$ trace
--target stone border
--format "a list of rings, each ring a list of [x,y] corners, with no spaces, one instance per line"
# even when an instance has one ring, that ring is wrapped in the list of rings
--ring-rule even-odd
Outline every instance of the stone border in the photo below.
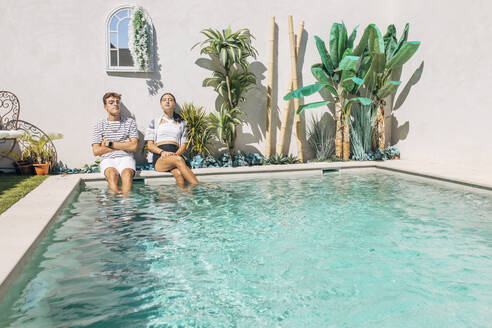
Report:
[[[23,269],[56,217],[68,202],[69,203],[80,189],[81,184],[105,184],[105,180],[100,173],[65,175],[52,176],[44,181],[41,185],[16,203],[0,216],[0,301],[2,301],[8,290]],[[261,166],[230,168],[214,168],[194,169],[195,174],[203,180],[241,178],[247,178],[256,174],[279,175],[322,174],[327,171],[334,171],[358,168],[376,168],[424,177],[492,191],[492,173],[485,171],[476,171],[453,167],[444,167],[438,164],[400,160],[398,161],[372,162],[340,162]],[[143,180],[148,184],[163,183],[173,183],[173,178],[171,174],[152,171],[142,171],[137,174],[135,180]]]

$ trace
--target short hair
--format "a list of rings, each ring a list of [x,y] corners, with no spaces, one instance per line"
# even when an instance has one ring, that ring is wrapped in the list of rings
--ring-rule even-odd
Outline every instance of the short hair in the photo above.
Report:
[[[106,92],[103,97],[103,103],[105,106],[106,102],[106,98],[107,99],[111,97],[117,98],[117,99],[121,100],[121,94],[120,94],[113,92]]]

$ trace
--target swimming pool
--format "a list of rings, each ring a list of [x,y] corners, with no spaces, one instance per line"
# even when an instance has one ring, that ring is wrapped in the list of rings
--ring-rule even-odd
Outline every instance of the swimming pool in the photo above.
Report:
[[[221,190],[199,189],[192,193],[185,193],[171,186],[136,185],[133,199],[109,198],[104,190],[89,187],[82,191],[59,217],[21,276],[0,305],[0,327],[64,327],[77,326],[100,327],[122,326],[135,327],[251,327],[430,327],[488,326],[492,295],[490,279],[492,275],[492,198],[486,193],[478,193],[373,170],[312,177],[220,182]]]

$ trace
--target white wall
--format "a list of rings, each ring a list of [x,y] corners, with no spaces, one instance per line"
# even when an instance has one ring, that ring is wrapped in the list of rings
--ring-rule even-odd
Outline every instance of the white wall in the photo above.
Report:
[[[492,46],[490,15],[492,4],[487,1],[430,1],[416,0],[412,1],[399,1],[393,19],[401,28],[406,21],[411,23],[409,40],[422,40],[421,48],[404,68],[402,79],[405,83],[423,60],[424,69],[420,80],[411,90],[404,104],[394,114],[398,122],[399,130],[394,125],[393,136],[396,143],[398,136],[408,130],[407,137],[397,143],[403,158],[442,162],[471,167],[490,167],[492,163],[491,130],[492,116],[489,79],[492,75],[492,62],[490,58]]]
[[[300,20],[304,20],[307,39],[303,53],[303,80],[305,85],[314,81],[309,67],[320,60],[312,37],[317,34],[327,42],[331,23],[343,20],[349,29],[360,23],[359,38],[366,24],[376,23],[384,32],[388,24],[395,23],[400,33],[406,21],[411,22],[410,39],[423,41],[421,47],[414,58],[404,67],[402,78],[405,83],[423,59],[425,67],[420,80],[411,90],[404,104],[394,113],[399,125],[393,128],[393,136],[402,152],[402,158],[453,162],[468,165],[489,165],[492,161],[492,152],[487,144],[490,134],[487,127],[492,118],[487,95],[491,64],[487,57],[491,49],[487,12],[492,8],[486,1],[472,1],[467,4],[442,0],[405,2],[388,0],[364,1],[317,0],[306,3],[295,1],[166,1],[149,0],[139,2],[151,15],[156,31],[160,70],[156,75],[134,74],[108,75],[105,70],[105,21],[109,12],[120,5],[133,4],[114,1],[73,1],[3,0],[0,16],[0,59],[0,88],[14,92],[21,100],[21,117],[48,132],[62,132],[66,137],[56,143],[60,159],[71,167],[79,167],[94,160],[90,148],[90,139],[93,122],[105,116],[101,98],[104,92],[113,90],[122,93],[124,106],[136,116],[140,131],[160,111],[158,100],[163,91],[172,91],[180,103],[192,101],[213,111],[217,94],[210,88],[201,87],[202,80],[211,72],[196,65],[200,50],[190,47],[204,38],[198,31],[207,27],[222,28],[230,25],[233,29],[248,27],[256,38],[254,46],[261,52],[253,68],[261,84],[251,91],[243,108],[248,115],[238,140],[241,150],[264,152],[265,87],[267,82],[269,23],[271,16],[276,16],[279,30],[277,92],[277,111],[282,111],[284,106],[282,98],[288,85],[290,69],[287,16],[294,13],[295,34]],[[153,77],[164,84],[155,95],[149,93],[148,83]],[[320,115],[322,111],[312,110],[305,115],[308,122],[311,115]],[[295,138],[292,138],[291,153],[296,153]],[[316,101],[321,99],[317,94],[308,100]]]

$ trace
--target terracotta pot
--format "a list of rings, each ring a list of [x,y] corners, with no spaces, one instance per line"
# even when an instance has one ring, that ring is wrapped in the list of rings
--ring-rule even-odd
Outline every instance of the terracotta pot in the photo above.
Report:
[[[45,175],[49,174],[50,164],[49,162],[45,162],[47,163],[39,164],[33,164],[35,170],[37,175]]]

